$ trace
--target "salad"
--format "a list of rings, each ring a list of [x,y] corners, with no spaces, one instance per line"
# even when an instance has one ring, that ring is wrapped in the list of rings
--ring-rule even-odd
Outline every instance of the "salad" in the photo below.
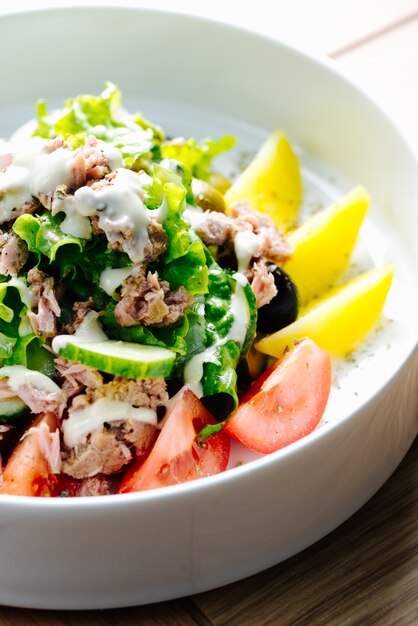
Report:
[[[38,103],[36,120],[30,132],[21,130],[0,145],[0,494],[43,496],[85,496],[138,491],[176,484],[224,471],[228,465],[231,438],[261,454],[271,453],[310,433],[320,423],[331,387],[331,356],[354,350],[379,317],[393,276],[391,268],[375,268],[345,283],[336,284],[346,267],[369,202],[361,187],[295,229],[302,193],[299,162],[284,134],[273,133],[250,164],[233,183],[212,170],[212,159],[236,144],[230,135],[215,141],[166,137],[162,129],[139,114],[130,114],[122,107],[120,91],[109,82],[101,96],[82,95],[67,101],[61,110],[49,112],[44,102]]]

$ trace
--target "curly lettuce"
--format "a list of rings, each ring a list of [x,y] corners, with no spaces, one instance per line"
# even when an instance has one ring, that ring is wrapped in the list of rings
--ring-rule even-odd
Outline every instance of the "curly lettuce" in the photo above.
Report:
[[[27,312],[31,309],[32,297],[24,279],[20,278],[11,278],[6,282],[0,283],[0,365],[20,365],[40,371],[50,376],[54,375],[53,355],[44,347],[45,340],[33,333],[27,318]]]
[[[136,169],[142,158],[151,156],[153,148],[159,145],[164,138],[163,130],[158,126],[148,122],[141,114],[131,115],[122,109],[120,90],[113,83],[107,82],[105,90],[98,96],[90,95],[81,95],[66,101],[63,109],[49,113],[45,101],[41,100],[37,106],[37,125],[33,134],[48,139],[52,139],[61,135],[73,149],[83,145],[88,134],[93,134],[99,139],[107,142],[120,150],[126,167]]]
[[[42,254],[46,256],[51,262],[55,260],[58,251],[62,246],[70,244],[76,246],[81,252],[83,249],[83,240],[65,233],[61,230],[60,225],[63,220],[64,216],[61,215],[53,216],[48,211],[39,217],[28,214],[20,215],[13,224],[13,230],[27,245],[29,251],[37,255],[39,263]]]
[[[171,141],[167,141],[162,144],[160,149],[162,157],[168,159],[174,159],[182,163],[190,172],[194,177],[206,181],[209,177],[211,164],[214,157],[233,148],[236,142],[236,138],[232,136],[227,135],[217,141],[207,138],[198,143],[192,138],[186,140],[180,139],[175,139]]]

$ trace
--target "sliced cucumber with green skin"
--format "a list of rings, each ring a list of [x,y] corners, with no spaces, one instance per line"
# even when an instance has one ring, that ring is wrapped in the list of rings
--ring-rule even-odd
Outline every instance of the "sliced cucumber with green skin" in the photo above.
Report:
[[[20,398],[16,397],[12,397],[5,399],[0,399],[0,423],[2,423],[17,419],[17,418],[21,417],[29,412],[29,408]]]
[[[173,367],[176,355],[170,350],[160,347],[113,340],[95,341],[78,340],[76,336],[57,336],[52,343],[52,348],[59,356],[81,364],[87,365],[105,373],[132,378],[149,379],[169,376]]]

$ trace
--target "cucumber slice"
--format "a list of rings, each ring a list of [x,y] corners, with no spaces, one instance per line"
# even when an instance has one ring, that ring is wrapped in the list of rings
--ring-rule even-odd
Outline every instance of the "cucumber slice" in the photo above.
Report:
[[[176,354],[170,350],[160,347],[114,340],[94,341],[90,342],[83,339],[79,339],[75,336],[58,336],[52,341],[52,349],[60,356],[75,362],[87,365],[106,373],[131,378],[149,379],[153,378],[166,377],[170,374],[173,367]]]
[[[20,417],[29,412],[29,408],[20,398],[16,397],[11,397],[13,398],[0,399],[0,423],[16,419]]]

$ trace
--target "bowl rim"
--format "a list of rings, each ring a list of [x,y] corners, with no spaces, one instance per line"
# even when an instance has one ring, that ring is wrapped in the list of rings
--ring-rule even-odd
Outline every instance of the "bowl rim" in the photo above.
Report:
[[[117,506],[134,506],[163,501],[178,500],[181,495],[192,497],[195,491],[205,491],[218,488],[219,484],[243,478],[249,473],[262,472],[264,468],[299,454],[305,448],[313,445],[331,432],[341,428],[346,421],[364,411],[386,387],[407,365],[418,349],[418,335],[405,352],[402,361],[397,369],[392,369],[383,379],[383,383],[359,405],[336,420],[330,420],[303,438],[281,449],[215,475],[184,483],[145,491],[122,494],[111,494],[105,497],[92,498],[88,496],[70,497],[38,498],[30,496],[0,495],[0,507],[10,505],[43,511],[45,507],[59,510],[112,507]],[[181,12],[174,9],[135,6],[128,3],[124,4],[122,0],[121,6],[116,6],[107,2],[101,5],[86,3],[73,5],[64,3],[59,6],[40,6],[21,10],[14,8],[0,14],[0,29],[3,22],[31,18],[43,13],[55,14],[72,13],[96,13],[103,12],[114,13],[129,12],[134,14],[167,15],[171,19],[188,20],[195,24],[204,23],[216,28],[234,32],[274,46],[292,54],[306,63],[315,65],[352,89],[379,113],[387,125],[392,128],[418,171],[418,154],[403,129],[384,106],[356,80],[346,75],[331,58],[314,51],[302,49],[293,44],[263,33],[214,18]]]

